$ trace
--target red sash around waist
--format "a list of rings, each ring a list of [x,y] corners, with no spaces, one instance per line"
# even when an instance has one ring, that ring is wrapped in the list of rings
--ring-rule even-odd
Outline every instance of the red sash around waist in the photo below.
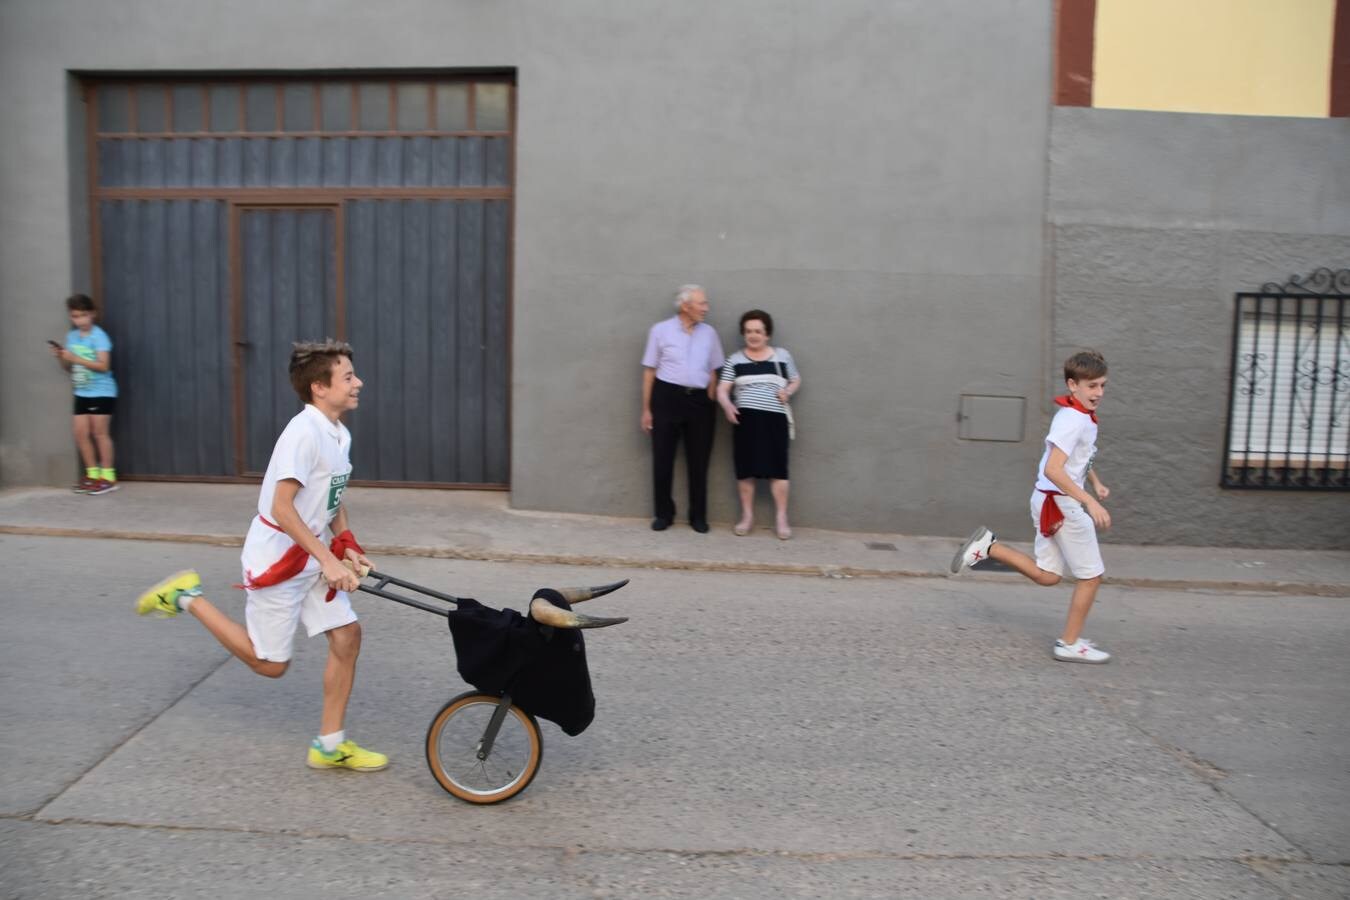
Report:
[[[1051,537],[1060,529],[1064,521],[1064,515],[1055,497],[1062,496],[1062,492],[1040,489],[1040,492],[1046,495],[1039,517],[1038,528],[1041,535]]]
[[[310,554],[297,544],[293,544],[280,558],[263,572],[256,576],[251,572],[245,572],[245,583],[235,587],[251,590],[274,585],[285,581],[298,575],[307,565]],[[334,538],[330,545],[331,552],[340,560],[344,558],[346,549],[352,549],[364,555],[364,551],[350,530],[345,530]],[[261,514],[257,517],[265,526],[284,534],[284,530]],[[336,596],[336,589],[330,587],[325,598],[326,603]]]

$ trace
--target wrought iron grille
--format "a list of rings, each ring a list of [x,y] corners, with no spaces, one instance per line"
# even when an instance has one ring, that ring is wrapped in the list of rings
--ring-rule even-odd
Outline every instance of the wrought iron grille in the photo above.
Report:
[[[1350,269],[1333,270],[1322,268],[1303,279],[1293,276],[1287,284],[1266,283],[1260,292],[1235,294],[1230,405],[1221,485],[1231,488],[1314,490],[1350,490],[1350,294]]]

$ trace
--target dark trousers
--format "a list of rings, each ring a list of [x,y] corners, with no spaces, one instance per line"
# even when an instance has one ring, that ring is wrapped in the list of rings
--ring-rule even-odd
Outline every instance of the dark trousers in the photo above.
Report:
[[[714,436],[716,403],[709,398],[706,388],[686,388],[656,379],[653,386],[651,404],[652,411],[653,481],[655,517],[673,521],[676,510],[672,495],[673,470],[677,444],[684,438],[689,498],[689,517],[691,522],[706,522],[707,473]]]

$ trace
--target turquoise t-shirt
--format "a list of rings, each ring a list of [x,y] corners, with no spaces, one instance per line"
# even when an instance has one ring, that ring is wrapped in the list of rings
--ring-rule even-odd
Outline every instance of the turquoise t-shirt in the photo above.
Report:
[[[118,394],[116,382],[110,371],[104,372],[93,371],[81,365],[75,364],[70,368],[75,397],[116,397]],[[96,361],[98,352],[111,352],[112,344],[106,332],[97,325],[92,325],[88,334],[84,334],[78,329],[71,329],[67,335],[65,347],[70,353],[85,360]]]

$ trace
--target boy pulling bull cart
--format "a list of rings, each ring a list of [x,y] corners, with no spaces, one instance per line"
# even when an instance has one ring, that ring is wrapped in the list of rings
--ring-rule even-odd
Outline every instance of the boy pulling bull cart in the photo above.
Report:
[[[571,613],[570,604],[617,589],[626,582],[588,590],[536,592],[527,617],[510,610],[495,610],[377,573],[351,532],[342,500],[351,472],[351,435],[339,417],[357,408],[362,381],[355,375],[350,344],[331,341],[295,344],[289,365],[290,382],[305,405],[278,437],[261,489],[258,504],[242,553],[245,625],[235,622],[202,595],[200,576],[190,569],[168,577],[137,598],[137,613],[171,617],[188,610],[221,644],[258,674],[278,679],[289,669],[297,623],[303,623],[310,637],[324,633],[329,643],[320,726],[306,753],[311,768],[375,772],[388,766],[388,756],[361,747],[345,735],[345,717],[361,643],[361,627],[348,595],[359,589],[448,616],[463,677],[480,689],[453,699],[434,719],[427,738],[427,761],[443,788],[476,804],[498,802],[522,791],[537,770],[542,748],[534,713],[557,722],[570,735],[579,734],[590,722],[595,708],[579,629],[625,622]],[[452,612],[389,591],[390,584],[458,605]],[[463,765],[456,755],[466,740],[472,751]],[[378,580],[372,587],[361,586],[367,572]]]

